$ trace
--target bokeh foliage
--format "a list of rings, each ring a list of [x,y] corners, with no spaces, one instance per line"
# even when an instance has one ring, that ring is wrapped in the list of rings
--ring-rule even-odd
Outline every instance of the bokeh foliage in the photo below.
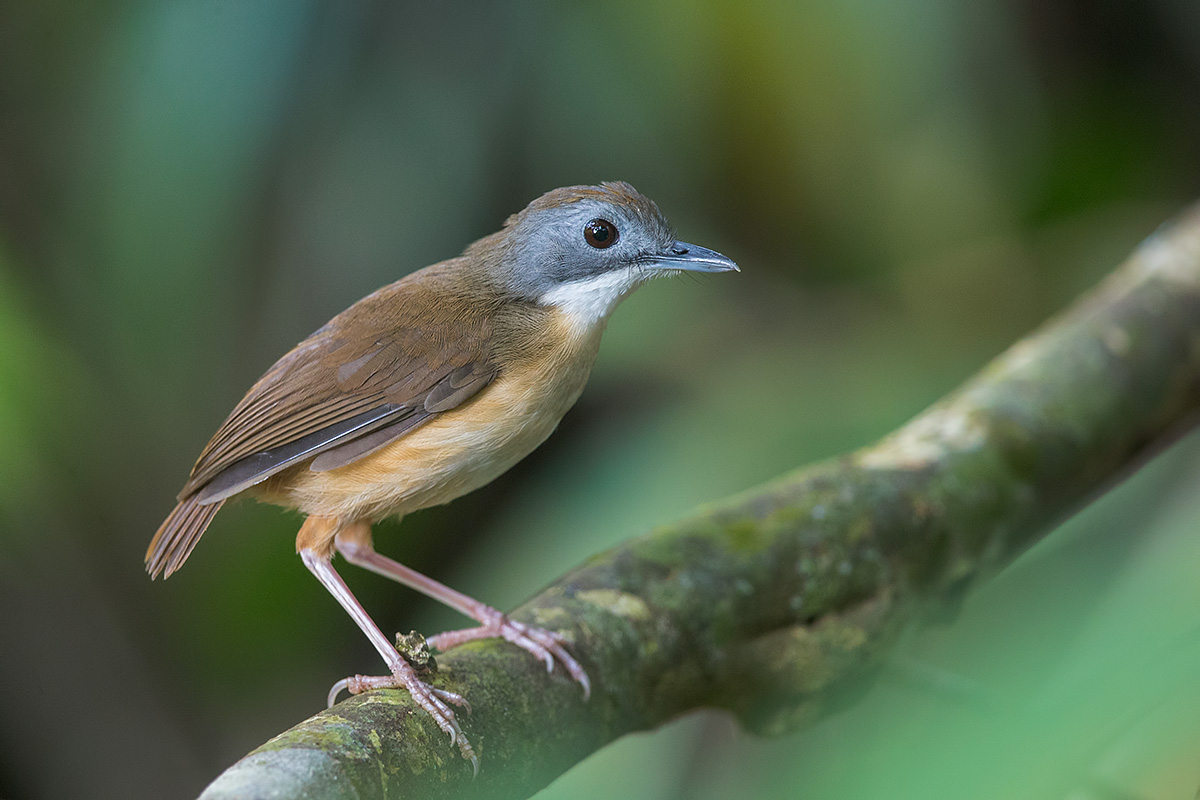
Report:
[[[335,677],[380,668],[368,645],[290,552],[298,517],[246,503],[223,512],[185,570],[164,584],[146,581],[140,555],[200,447],[241,393],[281,352],[358,297],[495,229],[506,215],[551,186],[622,177],[654,197],[685,238],[729,253],[744,274],[646,287],[615,315],[588,392],[545,447],[492,486],[448,506],[379,527],[380,549],[504,608],[593,551],[791,467],[862,445],[916,413],[1114,266],[1141,237],[1200,191],[1200,11],[1188,0],[1123,3],[882,2],[871,0],[440,4],[129,1],[0,3],[0,708],[0,797],[155,797],[194,794],[228,762],[314,710]],[[970,599],[959,617],[911,635],[880,682],[857,704],[807,731],[770,742],[748,738],[719,715],[699,715],[603,751],[546,790],[545,797],[1179,797],[1200,786],[1196,634],[1200,445],[1191,437],[1087,510]],[[455,616],[368,574],[345,572],[384,630],[456,626]]]

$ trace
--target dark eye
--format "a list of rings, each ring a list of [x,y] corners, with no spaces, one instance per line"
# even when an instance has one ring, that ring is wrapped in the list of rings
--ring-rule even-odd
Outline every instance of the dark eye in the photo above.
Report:
[[[584,227],[584,237],[587,243],[593,247],[599,249],[607,248],[616,242],[618,238],[618,230],[614,224],[604,219],[597,218],[590,221]]]

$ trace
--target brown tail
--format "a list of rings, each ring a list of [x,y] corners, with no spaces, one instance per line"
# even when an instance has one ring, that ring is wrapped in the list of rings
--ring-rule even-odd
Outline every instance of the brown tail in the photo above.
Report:
[[[146,568],[153,579],[161,573],[167,578],[182,565],[217,512],[223,504],[224,500],[202,505],[197,502],[196,497],[192,495],[182,500],[159,527],[148,548],[145,558]]]

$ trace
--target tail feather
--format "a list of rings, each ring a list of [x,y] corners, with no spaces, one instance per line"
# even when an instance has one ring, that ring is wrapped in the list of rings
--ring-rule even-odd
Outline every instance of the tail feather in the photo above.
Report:
[[[167,578],[182,565],[217,512],[223,504],[224,500],[202,505],[194,495],[182,499],[160,526],[152,539],[145,556],[146,567],[152,578],[156,578],[161,572]]]

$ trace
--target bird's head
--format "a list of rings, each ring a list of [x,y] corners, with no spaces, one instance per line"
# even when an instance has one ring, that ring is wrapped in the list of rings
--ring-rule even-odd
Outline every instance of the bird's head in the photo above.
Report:
[[[602,322],[625,296],[652,277],[683,272],[721,272],[739,269],[733,261],[715,251],[679,241],[657,205],[625,182],[614,182],[591,186],[563,187],[544,194],[508,220],[500,233],[484,241],[493,252],[489,260],[492,276],[508,291],[541,305],[560,308],[587,325]]]

